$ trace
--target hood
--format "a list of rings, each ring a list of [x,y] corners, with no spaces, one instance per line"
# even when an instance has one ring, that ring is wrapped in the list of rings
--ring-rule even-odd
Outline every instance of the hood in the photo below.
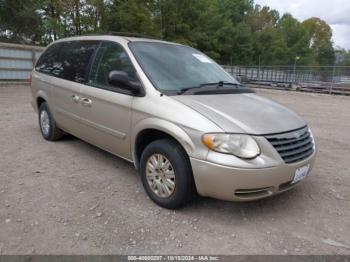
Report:
[[[226,132],[235,133],[246,133],[254,135],[261,135],[285,132],[303,127],[308,124],[293,111],[273,101],[255,94],[250,93],[246,94],[235,94],[213,95],[195,95],[171,96],[176,100],[193,109],[200,113],[215,123]]]

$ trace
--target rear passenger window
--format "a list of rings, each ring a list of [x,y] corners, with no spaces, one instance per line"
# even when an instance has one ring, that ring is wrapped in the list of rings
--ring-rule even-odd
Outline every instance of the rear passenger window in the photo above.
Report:
[[[138,81],[138,79],[134,68],[127,54],[123,48],[118,44],[110,42],[103,42],[99,48],[96,54],[91,70],[89,80],[89,84],[99,87],[116,88],[110,86],[108,82],[108,76],[110,72],[115,70],[119,71],[123,71],[127,73],[130,81]]]
[[[36,67],[39,72],[47,73],[54,76],[68,80],[76,82],[81,83],[85,82],[85,78],[88,68],[91,57],[97,47],[99,42],[95,41],[74,41],[70,42],[65,42],[57,44],[49,48],[43,55],[40,59]]]

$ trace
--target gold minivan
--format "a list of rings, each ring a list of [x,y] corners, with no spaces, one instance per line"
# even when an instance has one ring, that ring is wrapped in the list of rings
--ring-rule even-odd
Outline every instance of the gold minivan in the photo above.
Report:
[[[196,194],[231,201],[249,201],[267,197],[291,189],[308,175],[313,165],[316,153],[314,139],[306,122],[290,109],[258,95],[252,90],[242,85],[210,58],[193,48],[178,44],[152,39],[123,36],[103,35],[66,38],[55,42],[48,46],[39,59],[32,73],[31,89],[34,109],[38,112],[40,129],[44,138],[50,141],[59,140],[64,133],[69,133],[133,163],[138,170],[146,193],[154,202],[163,207],[173,209],[185,206]]]

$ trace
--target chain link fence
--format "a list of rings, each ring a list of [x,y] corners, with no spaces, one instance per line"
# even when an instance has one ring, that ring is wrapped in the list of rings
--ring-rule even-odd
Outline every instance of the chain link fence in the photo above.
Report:
[[[294,89],[302,91],[307,91],[337,94],[350,95],[350,67],[346,66],[234,66],[224,65],[225,70],[237,78],[242,82],[257,87],[288,89]]]

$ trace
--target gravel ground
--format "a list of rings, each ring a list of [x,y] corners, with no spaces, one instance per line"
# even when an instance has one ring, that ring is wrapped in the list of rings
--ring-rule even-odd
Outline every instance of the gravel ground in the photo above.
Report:
[[[0,94],[0,254],[204,254],[350,254],[350,111],[350,98],[346,97],[282,91],[262,90],[258,92],[292,108],[309,121],[318,143],[319,152],[316,165],[309,177],[295,189],[279,196],[251,203],[232,203],[210,199],[200,198],[182,211],[169,211],[156,206],[146,196],[133,165],[71,136],[67,136],[63,141],[52,143],[43,140],[38,129],[37,118],[30,104],[29,87],[17,86],[7,87],[1,86]]]

